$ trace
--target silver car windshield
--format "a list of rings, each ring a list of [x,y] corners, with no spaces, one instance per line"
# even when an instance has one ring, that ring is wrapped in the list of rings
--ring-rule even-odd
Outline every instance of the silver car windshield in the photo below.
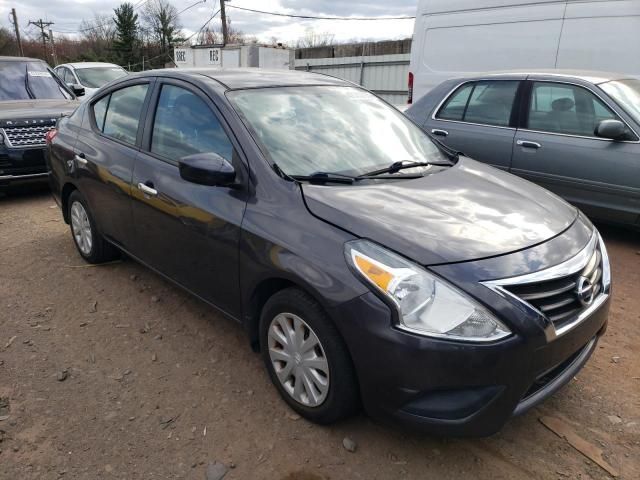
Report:
[[[89,88],[99,88],[111,81],[126,75],[128,74],[124,69],[117,67],[92,67],[90,68],[76,68],[75,72],[82,85]]]
[[[252,89],[229,92],[228,97],[262,147],[264,153],[288,175],[297,176],[311,175],[315,172],[328,172],[355,175],[388,166],[397,161],[434,162],[447,161],[447,157],[438,149],[426,134],[396,109],[366,91],[354,87],[306,86]]]
[[[628,79],[626,80],[612,81],[599,85],[602,89],[616,101],[621,107],[625,109],[627,113],[633,117],[636,122],[640,124],[640,80],[636,79]]]

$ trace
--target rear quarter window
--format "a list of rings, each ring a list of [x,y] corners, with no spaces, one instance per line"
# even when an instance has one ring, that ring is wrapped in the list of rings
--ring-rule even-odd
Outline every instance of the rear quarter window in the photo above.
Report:
[[[142,84],[125,87],[101,98],[92,105],[93,113],[97,129],[105,135],[128,144],[135,145],[144,102],[148,91],[148,84]]]

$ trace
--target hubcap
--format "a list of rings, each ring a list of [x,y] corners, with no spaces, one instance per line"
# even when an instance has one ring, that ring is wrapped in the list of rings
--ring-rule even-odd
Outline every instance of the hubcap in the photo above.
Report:
[[[290,313],[280,313],[272,320],[268,332],[268,343],[269,355],[278,380],[287,393],[297,402],[308,407],[317,407],[323,403],[329,391],[329,366],[323,348],[316,334],[302,318]]]
[[[85,255],[89,255],[91,253],[92,245],[92,236],[91,227],[88,216],[85,209],[81,203],[76,201],[71,205],[71,225],[76,244],[81,252]]]

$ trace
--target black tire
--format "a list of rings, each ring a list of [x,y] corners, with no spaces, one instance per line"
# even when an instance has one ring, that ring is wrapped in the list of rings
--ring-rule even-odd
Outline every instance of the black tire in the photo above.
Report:
[[[75,190],[70,195],[67,203],[68,207],[68,215],[70,228],[73,240],[77,250],[84,260],[92,264],[99,264],[114,260],[119,257],[119,251],[111,244],[105,240],[99,232],[94,219],[86,201],[79,191]],[[72,222],[72,210],[75,203],[79,203],[86,213],[90,225],[91,247],[88,252],[83,252],[74,234]]]
[[[359,388],[353,365],[344,341],[330,319],[319,304],[305,292],[296,288],[287,288],[276,293],[267,302],[261,312],[260,325],[260,336],[261,354],[267,370],[273,383],[286,403],[301,416],[310,421],[320,424],[330,424],[349,417],[359,410]],[[329,367],[329,384],[328,393],[321,404],[311,407],[298,402],[285,389],[278,378],[269,353],[268,333],[272,320],[281,313],[288,313],[300,317],[311,329],[320,342]]]

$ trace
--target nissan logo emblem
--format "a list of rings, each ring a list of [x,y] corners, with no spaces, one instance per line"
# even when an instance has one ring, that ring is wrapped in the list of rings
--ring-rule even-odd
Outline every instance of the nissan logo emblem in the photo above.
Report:
[[[584,307],[588,307],[593,303],[594,299],[594,286],[591,282],[589,278],[583,276],[579,278],[575,292],[580,302]]]

